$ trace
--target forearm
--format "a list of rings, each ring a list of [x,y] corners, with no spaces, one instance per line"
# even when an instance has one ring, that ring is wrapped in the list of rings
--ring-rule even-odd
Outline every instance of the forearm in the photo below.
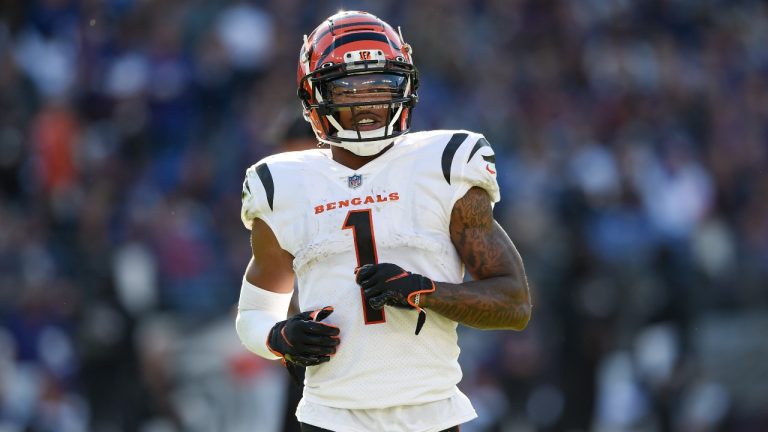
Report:
[[[484,189],[473,187],[455,203],[452,213],[450,227],[451,240],[467,270],[475,280],[458,284],[438,283],[435,292],[426,295],[424,307],[465,325],[481,329],[524,329],[530,319],[531,307],[528,285],[521,256],[504,230],[494,219],[489,197]]]
[[[526,277],[501,276],[456,284],[438,282],[434,293],[424,296],[422,303],[425,308],[465,325],[480,329],[508,329],[521,330],[526,327],[531,315],[532,308],[529,299]]]
[[[277,322],[285,320],[292,293],[277,293],[265,290],[250,283],[245,277],[242,283],[235,326],[239,338],[244,346],[250,351],[260,356],[271,360],[279,358],[275,353],[270,350],[267,344],[267,339],[272,328]]]

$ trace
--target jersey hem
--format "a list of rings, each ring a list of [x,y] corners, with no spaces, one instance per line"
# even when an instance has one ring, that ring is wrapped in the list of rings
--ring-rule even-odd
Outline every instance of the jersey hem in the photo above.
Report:
[[[450,413],[440,413],[439,417],[435,416],[435,423],[429,426],[422,426],[418,428],[408,429],[408,432],[438,432],[470,421],[478,417],[477,412],[463,393],[456,388],[452,395],[448,397],[429,402],[403,405],[395,405],[384,408],[394,408],[406,406],[411,407],[417,407],[430,404],[435,402],[446,401],[458,396],[466,400],[467,404],[466,408],[454,413],[455,415],[451,417]],[[322,428],[339,432],[370,432],[371,428],[360,428],[346,424],[338,424],[323,416],[319,416],[307,415],[301,412],[302,401],[297,408],[296,417],[299,422]],[[333,409],[338,409],[350,411],[364,411],[368,408],[344,408],[330,407]],[[308,399],[305,394],[304,398],[308,404],[316,404]],[[328,406],[323,404],[317,404],[322,406]]]
[[[410,401],[406,403],[397,403],[382,405],[371,405],[369,406],[361,404],[360,401],[354,401],[347,403],[330,403],[325,399],[315,395],[309,394],[305,391],[303,396],[308,402],[333,408],[353,410],[372,409],[383,409],[400,406],[407,406],[420,405],[435,402],[453,397],[456,393],[456,389],[451,389],[442,393],[435,397],[426,398],[421,400]]]
[[[424,429],[420,429],[409,431],[410,432],[439,432],[458,425],[461,425],[477,418],[478,416],[475,411],[472,415],[458,417],[449,421],[445,421],[437,425]],[[298,419],[299,422],[336,432],[371,432],[370,430],[364,429],[342,427],[340,430],[338,425],[335,425],[321,421],[316,421],[312,420],[308,421]]]

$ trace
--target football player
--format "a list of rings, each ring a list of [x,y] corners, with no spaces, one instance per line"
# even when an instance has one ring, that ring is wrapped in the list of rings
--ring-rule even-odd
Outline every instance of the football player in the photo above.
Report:
[[[306,366],[305,390],[296,412],[303,431],[428,431],[457,430],[460,424],[477,417],[469,399],[456,387],[461,378],[456,328],[458,323],[480,329],[525,329],[531,314],[529,291],[521,257],[505,232],[493,218],[492,207],[499,199],[494,152],[482,134],[461,130],[409,131],[419,83],[410,45],[388,24],[366,12],[341,12],[328,18],[303,40],[298,64],[298,95],[318,140],[330,147],[268,156],[246,171],[241,219],[251,231],[252,257],[243,279],[236,323],[237,334],[249,350],[268,359],[280,359],[288,366]],[[295,276],[298,280],[301,313],[286,318]],[[463,283],[465,266],[474,280]]]

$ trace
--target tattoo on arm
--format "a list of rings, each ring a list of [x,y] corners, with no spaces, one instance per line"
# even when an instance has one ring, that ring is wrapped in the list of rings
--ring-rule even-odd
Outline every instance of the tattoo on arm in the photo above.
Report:
[[[450,233],[452,241],[467,269],[475,280],[460,284],[438,283],[436,293],[426,296],[428,308],[449,318],[472,327],[487,329],[494,328],[508,328],[521,329],[525,327],[530,316],[531,309],[529,291],[521,257],[505,232],[493,218],[489,197],[483,189],[473,187],[454,207],[451,218]]]

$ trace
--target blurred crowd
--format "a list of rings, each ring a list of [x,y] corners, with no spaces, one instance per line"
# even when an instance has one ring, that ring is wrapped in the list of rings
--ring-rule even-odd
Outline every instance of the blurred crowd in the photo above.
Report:
[[[263,156],[292,147],[286,141],[302,136],[294,85],[300,37],[340,8],[368,10],[403,30],[421,73],[420,101],[415,111],[414,130],[466,128],[484,133],[497,152],[502,199],[495,212],[523,255],[534,294],[534,318],[525,333],[461,330],[463,388],[481,415],[462,431],[768,431],[768,123],[768,3],[756,0],[400,0],[313,2],[294,0],[32,0],[1,3],[0,10],[0,431],[269,431],[281,429],[287,375],[277,366],[244,352],[234,334],[232,312],[250,253],[248,234],[239,220],[240,190],[245,169]]]

